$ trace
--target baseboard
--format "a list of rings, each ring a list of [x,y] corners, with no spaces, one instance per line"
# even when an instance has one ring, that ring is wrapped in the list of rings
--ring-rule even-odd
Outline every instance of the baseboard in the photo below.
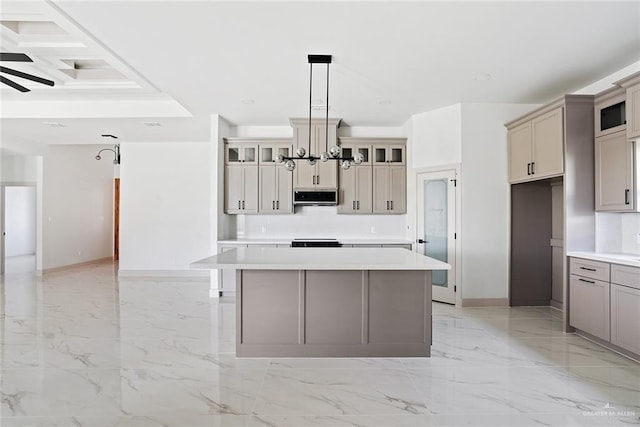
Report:
[[[634,360],[636,362],[640,363],[640,355],[615,345],[607,341],[603,340],[583,331],[576,329],[575,334],[595,343],[612,351]]]
[[[564,304],[561,302],[553,300],[550,300],[550,306],[554,308],[562,311],[564,308]]]
[[[461,307],[479,307],[502,306],[509,306],[509,299],[507,298],[463,298],[461,302]]]
[[[172,280],[177,278],[182,279],[186,279],[190,281],[207,282],[210,280],[210,270],[126,270],[120,269],[118,272],[118,278],[135,279],[151,279],[155,280],[162,279]]]
[[[38,270],[36,272],[38,276],[69,270],[87,266],[100,264],[111,263],[113,262],[113,257],[109,256],[111,257],[107,257],[89,261],[73,264],[51,268]]]

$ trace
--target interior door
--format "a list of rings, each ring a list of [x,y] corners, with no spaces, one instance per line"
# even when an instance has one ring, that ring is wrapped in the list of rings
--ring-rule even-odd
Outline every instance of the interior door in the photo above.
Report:
[[[447,263],[452,266],[452,270],[437,270],[432,272],[432,292],[434,301],[455,304],[456,300],[456,266],[455,261],[456,239],[455,205],[456,201],[456,174],[454,170],[417,174],[417,198],[418,202],[416,251],[424,255]]]

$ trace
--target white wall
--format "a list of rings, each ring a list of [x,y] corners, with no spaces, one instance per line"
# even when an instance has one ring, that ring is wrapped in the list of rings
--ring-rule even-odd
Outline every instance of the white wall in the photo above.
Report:
[[[37,160],[36,156],[30,155],[23,155],[16,153],[4,152],[1,157],[0,166],[0,181],[7,183],[35,183],[37,179]]]
[[[43,236],[42,268],[46,270],[105,258],[112,256],[113,218],[113,164],[105,158],[101,161],[96,161],[95,156],[98,150],[107,146],[83,145],[55,145],[48,148],[43,161],[43,190],[42,194]]]
[[[410,159],[410,166],[414,168],[425,168],[435,166],[460,163],[462,159],[461,154],[462,141],[461,128],[461,115],[462,111],[461,104],[457,104],[415,115],[411,117],[412,127],[412,153]]]
[[[21,187],[5,187],[5,201],[6,205],[5,216],[5,256],[34,255],[36,250],[36,191],[35,187],[19,186]]]
[[[462,172],[461,181],[462,211],[460,235],[462,242],[462,299],[477,298],[508,298],[510,206],[507,154],[507,144],[505,123],[535,109],[539,105],[493,104],[462,104]]]
[[[189,270],[189,263],[210,255],[211,198],[211,143],[122,143],[121,148],[122,158],[120,167],[121,191],[120,252],[120,275],[155,274],[164,270],[164,274],[170,274],[171,269],[177,274],[205,275],[201,271]]]

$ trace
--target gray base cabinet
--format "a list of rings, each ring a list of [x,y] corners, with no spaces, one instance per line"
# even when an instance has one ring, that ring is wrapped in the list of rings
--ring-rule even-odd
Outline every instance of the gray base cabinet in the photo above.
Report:
[[[238,270],[237,275],[237,296],[236,305],[237,327],[236,354],[240,357],[391,357],[430,356],[431,336],[431,271],[399,271],[359,270],[350,271],[304,270]]]
[[[577,258],[570,258],[570,322],[573,327],[591,336],[602,340],[601,344],[606,345],[612,344],[615,349],[634,357],[640,358],[640,268]]]

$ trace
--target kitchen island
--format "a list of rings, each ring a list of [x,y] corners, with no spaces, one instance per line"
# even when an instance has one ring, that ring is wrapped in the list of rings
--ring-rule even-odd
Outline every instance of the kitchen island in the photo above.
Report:
[[[236,356],[241,357],[395,357],[430,356],[431,334],[431,270],[450,270],[449,264],[403,249],[369,248],[256,248],[248,247],[229,251],[192,263],[191,268],[210,269],[236,269]]]

